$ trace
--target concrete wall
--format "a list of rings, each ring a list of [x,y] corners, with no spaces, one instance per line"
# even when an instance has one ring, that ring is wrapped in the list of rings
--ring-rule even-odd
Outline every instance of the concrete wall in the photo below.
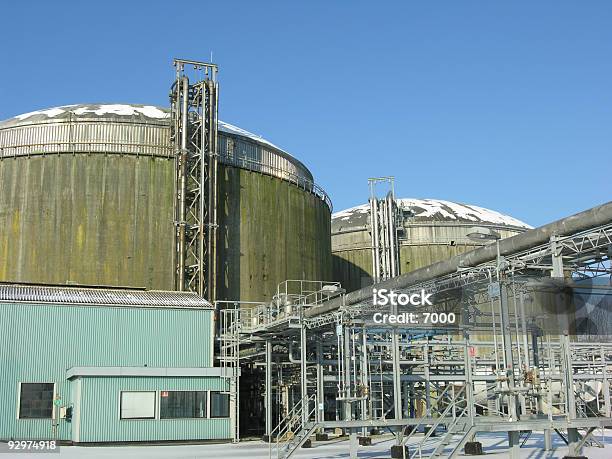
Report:
[[[173,160],[158,157],[63,153],[0,160],[0,281],[66,284],[117,285],[163,289],[173,289]],[[326,204],[315,195],[283,180],[259,173],[222,165],[219,169],[219,298],[258,301],[270,299],[278,283],[288,279],[331,280],[330,212]]]
[[[231,299],[241,299],[245,301],[269,301],[279,283],[288,279],[331,280],[330,212],[326,204],[318,197],[282,180],[232,167],[223,166],[219,177],[220,225],[219,231],[221,256],[219,269],[220,275],[219,296]]]
[[[0,281],[64,284],[70,282],[81,284],[117,285],[169,289],[173,287],[171,259],[172,243],[172,202],[173,168],[171,160],[149,157],[103,155],[98,153],[92,155],[76,154],[46,155],[29,158],[23,157],[0,160]]]
[[[405,237],[400,244],[400,275],[476,248],[479,244],[466,238],[467,230],[473,225],[452,225],[441,223],[433,224],[427,225],[414,225],[405,227]],[[341,282],[343,287],[350,291],[372,284],[372,266],[371,237],[367,228],[361,228],[332,235],[332,247],[334,280]],[[496,228],[502,237],[507,237],[517,234],[515,230]]]

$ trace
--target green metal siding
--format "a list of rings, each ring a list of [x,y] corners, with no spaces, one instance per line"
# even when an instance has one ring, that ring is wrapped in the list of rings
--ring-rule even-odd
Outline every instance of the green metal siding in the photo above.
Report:
[[[167,390],[206,390],[217,391],[226,390],[225,381],[218,378],[147,378],[133,377],[129,378],[99,377],[91,378],[83,377],[81,381],[81,401],[79,405],[80,414],[75,412],[75,419],[80,418],[78,443],[95,442],[143,441],[195,440],[206,439],[228,439],[232,437],[229,418],[207,419],[173,419],[119,420],[119,399],[121,390],[150,390],[154,391]],[[156,393],[156,410],[159,410],[159,393]]]
[[[66,370],[72,367],[91,366],[212,367],[211,310],[80,306],[67,306],[43,304],[20,304],[0,303],[0,323],[3,329],[0,338],[0,389],[5,399],[0,411],[0,438],[49,438],[51,433],[51,420],[17,420],[18,387],[20,382],[56,382],[59,394],[65,402],[70,402],[71,393],[70,382],[66,380]],[[60,438],[70,439],[70,426],[62,422]]]

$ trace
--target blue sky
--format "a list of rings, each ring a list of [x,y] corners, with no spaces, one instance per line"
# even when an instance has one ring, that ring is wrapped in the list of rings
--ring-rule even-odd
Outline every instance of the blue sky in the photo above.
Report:
[[[366,202],[368,176],[395,175],[398,196],[456,200],[504,212],[537,226],[612,199],[612,1],[495,1],[425,2],[273,1],[175,2],[6,2],[0,16],[1,69],[0,73],[0,119],[45,107],[83,102],[126,102],[166,105],[169,86],[173,77],[172,57],[208,60],[211,52],[220,67],[220,118],[264,136],[299,157],[331,196],[336,210]]]

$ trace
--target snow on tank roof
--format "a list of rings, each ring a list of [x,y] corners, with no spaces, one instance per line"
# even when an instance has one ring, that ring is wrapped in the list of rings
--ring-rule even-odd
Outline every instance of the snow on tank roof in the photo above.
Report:
[[[56,118],[60,119],[65,118],[71,115],[84,118],[91,118],[95,116],[108,118],[121,117],[130,117],[139,116],[145,119],[156,120],[167,120],[170,116],[170,111],[166,108],[159,107],[151,105],[131,104],[73,104],[39,110],[15,116],[14,118],[0,122],[0,127],[18,124],[26,124],[50,120]],[[279,147],[260,136],[228,123],[219,120],[218,126],[220,131],[227,133],[249,138],[263,144],[265,144],[282,151],[286,153],[283,149]]]
[[[438,221],[464,223],[501,225],[529,229],[533,227],[517,219],[486,208],[443,200],[431,199],[419,199],[407,198],[397,200],[400,207],[411,214],[410,220],[417,222]],[[368,224],[370,204],[365,204],[334,213],[332,217],[332,231],[338,231],[342,228],[346,228],[362,226]]]

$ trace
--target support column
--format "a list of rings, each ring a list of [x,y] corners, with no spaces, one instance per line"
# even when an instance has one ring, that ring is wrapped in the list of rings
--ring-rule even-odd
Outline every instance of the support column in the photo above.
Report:
[[[350,456],[349,454],[350,459],[357,459],[358,457],[357,453],[358,447],[357,432],[355,428],[351,428],[350,430],[349,437],[349,442]]]
[[[370,393],[368,369],[367,335],[365,325],[363,325],[361,332],[362,336],[361,345],[361,372],[360,370],[362,390],[360,395],[363,398],[361,402],[361,419],[366,420],[370,417],[368,411],[368,400],[370,397]],[[362,436],[367,436],[367,428],[363,426],[362,432]]]
[[[465,345],[464,350],[465,374],[465,383],[466,391],[465,393],[468,410],[470,425],[473,426],[475,422],[475,415],[476,417],[475,407],[474,392],[472,380],[472,373],[471,358],[469,352],[470,345],[469,342],[469,335],[467,332],[464,336]],[[455,402],[453,400],[453,405]]]
[[[500,303],[502,340],[502,344],[505,360],[505,375],[507,379],[508,391],[508,396],[509,416],[513,421],[517,420],[517,416],[516,395],[514,394],[515,386],[513,361],[511,328],[510,324],[508,306],[508,301],[507,286],[500,282]]]
[[[605,354],[603,347],[602,346],[601,351],[602,376],[603,380],[602,391],[604,400],[605,416],[610,418],[612,415],[611,410],[610,389],[610,385]]]
[[[351,375],[351,364],[350,341],[349,327],[345,326],[343,328],[343,338],[344,350],[343,354],[344,360],[344,399],[344,420],[352,420],[352,408],[350,400],[350,392],[351,383],[350,379]]]
[[[400,347],[400,342],[397,330],[395,327],[392,331],[392,338],[391,342],[392,350],[393,376],[393,391],[394,403],[395,419],[402,419],[402,411],[401,388],[401,380]]]
[[[324,421],[324,376],[323,357],[322,342],[319,340],[317,340],[316,345],[316,357],[317,363],[316,370],[317,376],[316,380],[317,390],[317,421],[319,422]]]
[[[509,431],[508,436],[510,452],[510,459],[520,459],[520,431]]]
[[[544,450],[547,451],[551,451],[552,449],[552,438],[551,429],[544,429]]]
[[[425,389],[425,396],[426,416],[431,418],[431,395],[430,372],[430,349],[429,344],[426,343],[424,350],[424,359],[425,365],[423,370],[424,372],[424,377],[425,381],[424,385]],[[429,343],[429,338],[427,338],[428,343]]]
[[[579,456],[581,448],[578,448],[578,444],[580,440],[580,436],[578,432],[578,429],[574,428],[568,428],[568,452],[570,457],[575,456]]]
[[[309,408],[307,400],[306,401],[308,395],[307,388],[307,354],[306,327],[303,321],[301,325],[300,341],[300,345],[301,359],[300,363],[301,381],[300,385],[301,387],[302,413],[303,426],[308,420],[308,416]]]
[[[567,420],[576,419],[576,406],[574,390],[573,369],[569,335],[570,331],[570,325],[566,310],[558,317],[562,324],[562,333],[559,338],[562,351],[562,367],[564,379],[565,391],[566,414]],[[552,235],[550,239],[552,258],[552,266],[551,277],[560,278],[564,278],[564,271],[562,255],[560,248],[557,243],[558,239],[558,235]]]
[[[266,340],[265,345],[265,364],[266,362],[265,371],[265,398],[264,402],[265,406],[265,434],[269,441],[272,430],[272,343],[270,340]]]

